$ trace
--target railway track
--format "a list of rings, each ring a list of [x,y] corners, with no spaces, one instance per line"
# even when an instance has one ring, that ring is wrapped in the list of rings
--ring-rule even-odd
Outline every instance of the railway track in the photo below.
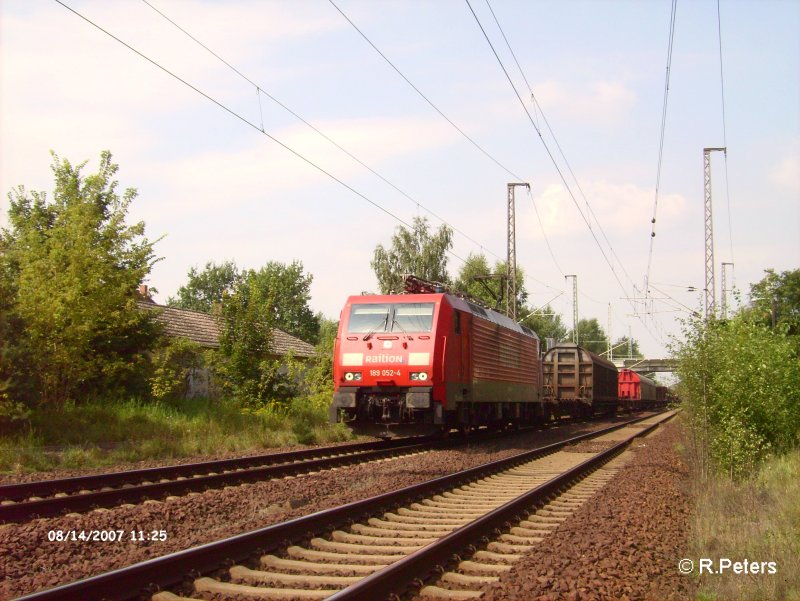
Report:
[[[412,437],[392,440],[324,447],[224,460],[152,468],[0,486],[0,523],[17,522],[40,517],[49,517],[71,512],[78,512],[139,502],[245,483],[283,477],[426,451],[439,445],[454,444],[428,437]]]
[[[436,436],[419,436],[307,449],[239,458],[168,466],[8,485],[0,485],[0,524],[30,520],[142,502],[240,484],[298,475],[344,466],[425,452],[435,448],[445,448],[492,439],[509,433],[480,432],[468,440],[460,438],[443,439]],[[519,429],[519,433],[526,433],[529,429]],[[564,420],[561,426],[574,421]]]
[[[139,599],[145,582],[153,601],[174,601],[212,594],[219,598],[373,600],[420,590],[425,598],[468,599],[480,596],[480,589],[500,577],[523,554],[544,537],[609,479],[626,459],[621,454],[635,438],[648,432],[673,414],[667,413],[638,419],[444,477],[181,552],[22,598],[26,601],[85,599]],[[178,594],[159,589],[181,587],[189,573],[192,583]]]

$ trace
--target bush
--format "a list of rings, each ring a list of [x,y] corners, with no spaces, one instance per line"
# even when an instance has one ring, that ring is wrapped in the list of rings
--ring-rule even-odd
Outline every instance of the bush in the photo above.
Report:
[[[157,401],[165,401],[185,397],[188,391],[190,373],[192,369],[200,369],[204,367],[202,348],[197,344],[185,338],[171,338],[152,355],[152,374],[148,381],[151,397]]]
[[[797,445],[800,428],[800,365],[795,354],[795,342],[780,331],[773,331],[752,321],[745,313],[726,321],[693,319],[686,326],[686,342],[677,349],[678,371],[681,380],[680,393],[685,408],[696,462],[703,475],[711,468],[739,478],[770,453],[783,453]]]

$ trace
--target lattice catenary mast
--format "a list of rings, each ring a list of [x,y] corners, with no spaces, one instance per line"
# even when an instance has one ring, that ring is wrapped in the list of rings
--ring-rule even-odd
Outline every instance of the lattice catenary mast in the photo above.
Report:
[[[516,283],[516,258],[515,235],[515,204],[514,189],[518,186],[524,186],[530,190],[530,183],[507,183],[507,204],[508,208],[507,213],[508,220],[507,227],[508,234],[507,251],[506,288],[506,314],[516,321],[516,302],[517,298]]]
[[[573,342],[577,344],[579,343],[578,330],[578,292],[577,275],[572,274],[570,275],[565,275],[565,279],[573,278]]]
[[[712,206],[711,175],[710,153],[714,151],[726,152],[726,148],[703,148],[704,166],[704,195],[705,251],[705,319],[716,314],[715,299],[716,295],[715,286],[715,275]]]

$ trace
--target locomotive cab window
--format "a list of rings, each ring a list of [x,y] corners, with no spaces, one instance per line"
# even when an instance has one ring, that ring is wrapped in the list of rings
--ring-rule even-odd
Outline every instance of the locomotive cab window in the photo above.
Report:
[[[410,332],[430,332],[432,327],[434,303],[408,303],[395,305],[394,315],[391,331]]]
[[[348,334],[390,332],[410,333],[431,332],[433,323],[434,303],[400,303],[394,304],[375,303],[354,305],[351,307],[348,324]]]
[[[360,305],[353,305],[351,308],[348,325],[348,333],[366,333],[378,331],[385,331],[389,319],[389,315],[391,306],[388,304],[364,304]]]

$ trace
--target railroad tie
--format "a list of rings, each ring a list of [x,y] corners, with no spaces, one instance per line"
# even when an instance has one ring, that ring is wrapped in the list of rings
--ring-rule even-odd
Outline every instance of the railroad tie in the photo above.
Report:
[[[300,560],[283,559],[273,555],[267,555],[260,558],[261,567],[272,570],[276,569],[283,570],[289,573],[310,574],[358,575],[363,577],[383,568],[389,564],[377,564],[369,565],[340,563],[342,564],[318,563]]]
[[[208,577],[204,577],[194,580],[195,591],[199,593],[209,593],[223,596],[244,597],[255,599],[273,600],[284,599],[324,599],[338,592],[342,588],[322,589],[305,589],[299,588],[289,589],[252,586],[221,582]]]
[[[421,588],[420,597],[426,600],[464,601],[479,598],[486,587],[499,580],[502,575],[512,570],[514,563],[537,545],[608,482],[629,459],[624,452],[619,456],[546,504],[532,512],[527,518],[520,521],[482,549],[477,551],[468,559],[459,562],[455,571],[446,572],[434,584]]]
[[[307,585],[323,588],[342,588],[361,580],[360,576],[313,575],[307,574],[294,574],[279,572],[269,572],[257,570],[253,570],[243,566],[232,566],[229,571],[232,580],[236,583],[244,583],[260,585],[267,584],[285,586],[303,587]]]

